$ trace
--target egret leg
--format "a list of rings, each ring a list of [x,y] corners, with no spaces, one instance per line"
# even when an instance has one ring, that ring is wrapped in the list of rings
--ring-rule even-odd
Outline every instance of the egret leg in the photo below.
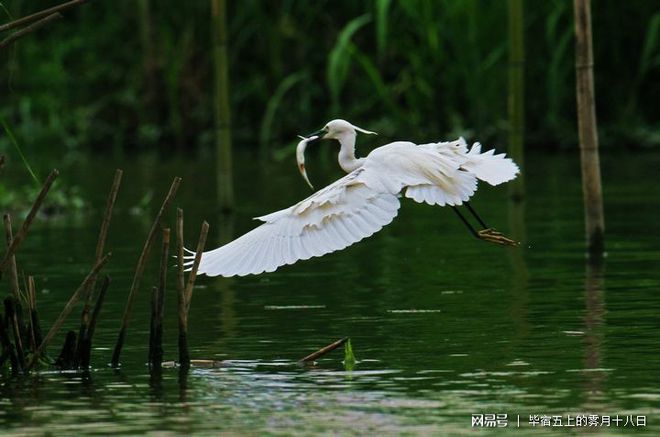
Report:
[[[502,245],[517,246],[519,243],[507,237],[500,232],[492,228],[489,228],[468,202],[464,202],[470,212],[483,228],[477,232],[472,225],[467,220],[455,206],[451,207],[456,213],[461,221],[465,224],[468,229],[476,238],[493,243]]]
[[[452,210],[456,213],[459,218],[465,225],[472,234],[474,237],[479,238],[479,234],[472,226],[462,214],[458,209],[458,208],[452,205],[451,206]]]
[[[462,202],[464,203],[470,212],[472,214],[482,227],[483,229],[487,229],[489,228],[477,213],[472,207],[470,203],[467,201]]]

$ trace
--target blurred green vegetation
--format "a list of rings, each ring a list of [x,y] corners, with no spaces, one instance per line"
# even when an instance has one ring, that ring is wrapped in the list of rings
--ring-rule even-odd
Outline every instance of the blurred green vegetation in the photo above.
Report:
[[[239,147],[276,148],[336,116],[389,136],[425,141],[464,135],[505,145],[507,124],[507,2],[498,0],[471,0],[273,1],[247,0],[228,3],[230,89],[234,137]],[[64,13],[65,18],[25,37],[0,54],[0,116],[7,121],[30,156],[106,150],[117,152],[154,149],[180,153],[213,145],[211,13],[209,1],[138,0],[134,1],[94,1]],[[660,2],[602,0],[593,3],[593,13],[597,107],[602,146],[654,146],[660,144],[660,126],[654,112],[660,99],[659,52]],[[576,142],[572,2],[565,0],[525,2],[526,147],[572,147]],[[52,1],[4,0],[1,23],[56,4]],[[0,137],[0,151],[11,147],[7,136]]]

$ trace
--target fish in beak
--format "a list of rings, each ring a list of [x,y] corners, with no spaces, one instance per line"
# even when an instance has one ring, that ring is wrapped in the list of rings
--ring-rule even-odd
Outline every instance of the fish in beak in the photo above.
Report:
[[[299,171],[304,179],[313,191],[315,189],[308,178],[305,167],[305,162],[304,153],[306,148],[308,144],[319,139],[318,135],[312,135],[307,137],[299,136],[301,139],[296,148],[296,157]]]

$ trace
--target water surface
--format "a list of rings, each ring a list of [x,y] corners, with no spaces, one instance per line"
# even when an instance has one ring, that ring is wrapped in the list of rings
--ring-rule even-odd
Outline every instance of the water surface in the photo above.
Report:
[[[68,184],[77,184],[96,208],[88,213],[37,222],[19,254],[20,268],[36,277],[43,326],[48,328],[91,265],[102,207],[115,165],[125,169],[124,182],[107,244],[114,256],[107,269],[113,281],[95,338],[91,373],[43,371],[31,377],[0,381],[0,427],[7,435],[136,433],[150,431],[211,434],[220,431],[249,434],[277,433],[402,434],[470,434],[472,414],[507,414],[508,426],[531,432],[530,415],[572,417],[579,415],[646,416],[647,430],[659,431],[660,393],[660,272],[660,234],[656,227],[660,206],[656,190],[660,155],[648,154],[603,156],[603,171],[607,233],[607,256],[603,265],[589,266],[585,260],[578,160],[576,155],[530,155],[525,170],[528,198],[522,206],[508,203],[506,188],[481,187],[473,204],[490,225],[525,240],[521,248],[504,248],[474,240],[449,210],[404,201],[398,218],[382,232],[341,252],[289,266],[269,274],[234,279],[198,278],[189,321],[192,358],[225,360],[223,368],[194,369],[183,379],[175,369],[165,369],[162,378],[150,378],[146,364],[148,329],[148,291],[155,282],[156,255],[145,276],[118,371],[107,367],[136,261],[155,212],[174,175],[185,178],[175,204],[185,209],[187,245],[194,246],[202,219],[211,222],[210,246],[231,239],[254,227],[253,217],[285,207],[309,194],[290,161],[261,164],[251,155],[237,157],[237,212],[229,218],[217,213],[214,201],[214,178],[207,159],[162,162],[148,157],[120,162],[98,158],[62,171]],[[347,369],[340,351],[322,357],[314,367],[298,367],[299,358],[343,336],[350,336],[359,363]],[[166,299],[166,359],[176,359],[176,297],[171,286]],[[317,186],[339,176],[334,162],[319,155],[309,171]],[[145,210],[133,208],[150,189],[154,199]],[[621,426],[597,429],[616,433],[635,430]],[[64,335],[60,334],[49,352],[55,355]],[[23,180],[18,171],[9,171],[8,180]],[[76,328],[76,311],[65,329]]]

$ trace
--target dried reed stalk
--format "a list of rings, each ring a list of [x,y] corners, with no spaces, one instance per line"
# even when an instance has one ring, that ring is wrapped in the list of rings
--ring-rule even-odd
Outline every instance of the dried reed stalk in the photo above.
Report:
[[[125,339],[135,298],[146,266],[146,262],[156,236],[156,233],[161,222],[163,215],[176,193],[181,181],[181,177],[175,177],[168,193],[165,198],[150,230],[137,264],[136,270],[128,297],[116,343],[113,353],[111,363],[112,367],[118,367],[121,352]]]

